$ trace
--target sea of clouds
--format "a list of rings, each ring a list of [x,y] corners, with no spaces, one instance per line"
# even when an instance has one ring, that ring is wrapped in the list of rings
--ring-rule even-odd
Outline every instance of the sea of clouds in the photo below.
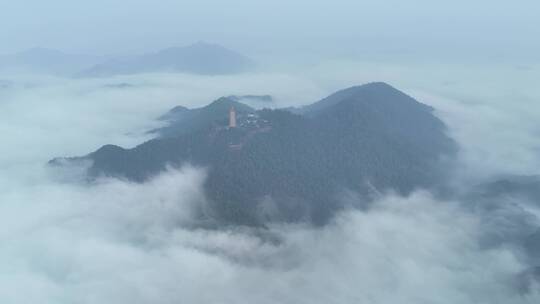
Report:
[[[519,221],[526,217],[530,225],[540,227],[540,219],[534,206],[521,207],[519,200],[506,213],[490,215],[478,214],[462,207],[463,202],[439,199],[421,189],[409,197],[383,196],[368,210],[345,210],[327,226],[317,228],[304,224],[274,224],[263,230],[234,227],[215,229],[198,229],[196,212],[206,202],[202,187],[206,170],[189,166],[170,169],[143,185],[115,179],[103,179],[91,185],[80,182],[77,171],[57,171],[46,167],[46,161],[58,156],[84,155],[108,143],[131,147],[151,138],[146,132],[160,124],[154,119],[175,105],[202,106],[221,96],[235,94],[272,94],[276,99],[275,107],[306,104],[339,89],[372,81],[386,81],[435,108],[436,112],[449,126],[449,132],[460,144],[460,164],[456,170],[456,187],[506,174],[538,174],[540,170],[539,120],[540,116],[540,91],[530,84],[539,76],[535,67],[470,67],[383,65],[343,62],[334,62],[291,72],[211,77],[162,74],[130,76],[102,79],[67,79],[38,76],[1,76],[0,94],[0,303],[359,303],[539,303],[540,293],[534,283],[526,290],[519,286],[521,277],[531,266],[518,247],[503,242],[487,246],[481,241],[491,234],[504,234],[513,223],[507,221],[509,212]]]

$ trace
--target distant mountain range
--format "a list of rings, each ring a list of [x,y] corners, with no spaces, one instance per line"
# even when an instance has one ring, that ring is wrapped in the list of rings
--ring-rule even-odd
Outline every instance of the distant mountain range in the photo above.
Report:
[[[46,48],[33,48],[17,53],[5,55],[0,55],[0,72],[9,73],[16,73],[20,72],[59,75],[71,75],[81,70],[98,63],[106,59],[105,57],[64,53],[60,51]]]
[[[91,180],[100,176],[112,176],[142,182],[171,166],[180,166],[187,163],[208,168],[208,176],[205,186],[210,205],[200,209],[200,217],[213,221],[251,225],[260,225],[268,221],[294,221],[305,220],[320,224],[326,222],[334,212],[351,204],[366,204],[380,193],[391,189],[404,195],[418,188],[435,188],[444,181],[448,169],[443,163],[452,159],[456,151],[456,143],[446,135],[446,127],[433,113],[432,109],[385,83],[372,83],[340,91],[295,113],[285,110],[256,110],[231,97],[223,97],[202,108],[190,109],[178,106],[160,118],[168,121],[168,126],[155,131],[159,136],[132,149],[126,149],[112,145],[107,145],[83,157],[54,159],[50,163],[54,165],[90,160],[92,164],[87,173]],[[226,127],[230,107],[235,107],[238,118],[238,128]]]
[[[145,54],[131,58],[116,59],[101,63],[79,73],[78,76],[85,77],[99,77],[142,73],[163,72],[177,72],[208,75],[230,74],[244,72],[253,69],[254,65],[252,60],[238,53],[215,44],[204,43],[200,42],[186,47],[178,47],[165,49],[154,53]]]
[[[43,48],[34,48],[19,53],[4,55],[0,55],[0,72],[9,73],[21,72],[83,77],[103,77],[142,73],[167,72],[175,72],[210,75],[230,74],[248,71],[253,69],[255,65],[252,60],[238,53],[215,44],[204,43],[200,42],[186,47],[175,47],[136,56],[117,56],[113,57],[71,54],[55,50]]]

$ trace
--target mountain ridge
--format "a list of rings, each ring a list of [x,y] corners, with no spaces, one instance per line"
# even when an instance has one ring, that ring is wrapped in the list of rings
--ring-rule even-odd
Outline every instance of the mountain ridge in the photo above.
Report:
[[[201,42],[183,47],[171,47],[153,52],[127,58],[112,60],[99,64],[78,73],[77,77],[105,77],[119,75],[127,75],[141,73],[172,72],[179,72],[206,75],[215,75],[232,74],[244,72],[251,70],[255,65],[252,60],[241,54],[216,44]]]
[[[171,166],[176,167],[186,163],[208,168],[208,176],[204,186],[212,212],[201,215],[225,222],[250,225],[258,225],[267,221],[283,221],[290,222],[305,220],[318,224],[326,222],[335,212],[350,204],[341,198],[343,191],[354,191],[367,204],[374,194],[373,189],[382,192],[390,190],[405,195],[419,188],[435,188],[444,178],[448,168],[440,164],[442,158],[452,158],[457,149],[455,142],[446,135],[444,123],[432,114],[430,108],[417,102],[412,102],[406,94],[396,94],[390,86],[368,84],[353,90],[358,94],[366,90],[374,94],[379,90],[382,96],[392,96],[393,100],[374,105],[372,101],[360,98],[363,94],[351,96],[340,91],[327,97],[340,99],[317,109],[317,115],[297,114],[282,110],[266,109],[238,114],[238,128],[228,128],[226,118],[231,100],[222,98],[203,108],[221,106],[217,112],[220,120],[208,121],[189,131],[156,138],[131,149],[107,146],[81,158],[94,161],[87,174],[93,179],[103,175],[126,178],[140,183]],[[179,107],[181,113],[186,111]]]

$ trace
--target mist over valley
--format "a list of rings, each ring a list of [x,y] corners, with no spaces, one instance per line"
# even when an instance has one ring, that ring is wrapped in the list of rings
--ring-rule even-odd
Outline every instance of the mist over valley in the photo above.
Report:
[[[75,3],[59,0],[47,4],[10,2],[0,13],[5,26],[0,31],[8,42],[0,45],[0,303],[520,303],[538,303],[540,296],[540,113],[539,68],[535,3],[526,1],[522,6],[491,2],[438,4],[422,0],[401,2],[339,1],[339,5],[318,1],[259,3],[235,0],[227,5],[212,0],[189,3],[139,1],[120,5],[102,1]]]

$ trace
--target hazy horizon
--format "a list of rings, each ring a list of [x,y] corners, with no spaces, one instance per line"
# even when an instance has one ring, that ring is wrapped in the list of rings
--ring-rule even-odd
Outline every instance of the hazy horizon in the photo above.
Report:
[[[401,1],[276,1],[263,3],[241,0],[223,2],[214,0],[196,1],[161,1],[157,3],[143,0],[126,2],[114,1],[77,2],[64,0],[48,1],[21,1],[4,3],[0,15],[3,25],[0,29],[0,36],[5,40],[0,45],[0,54],[12,53],[35,47],[57,49],[65,52],[95,55],[124,55],[145,53],[173,46],[184,46],[200,41],[216,43],[256,58],[270,58],[274,61],[293,61],[304,57],[317,59],[348,58],[359,60],[396,60],[468,62],[493,60],[514,63],[538,63],[540,28],[536,13],[540,8],[536,1],[520,1],[519,5],[506,1],[454,1],[445,3],[423,0]]]

